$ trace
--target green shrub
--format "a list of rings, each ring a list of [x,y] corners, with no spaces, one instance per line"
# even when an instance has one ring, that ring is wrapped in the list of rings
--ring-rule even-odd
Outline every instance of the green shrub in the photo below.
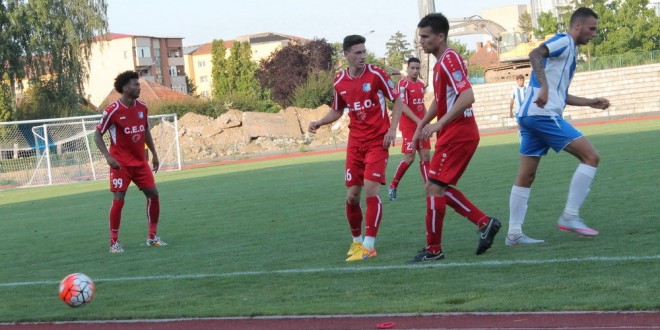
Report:
[[[304,84],[301,85],[296,88],[292,96],[291,103],[294,106],[304,108],[316,108],[324,104],[329,105],[332,103],[333,93],[333,81],[334,73],[327,71],[318,71],[310,74]]]
[[[228,110],[226,107],[219,103],[203,99],[188,101],[166,102],[153,105],[149,107],[150,114],[167,114],[176,113],[179,118],[189,112],[212,117],[217,117]]]
[[[234,109],[246,112],[260,112],[275,113],[279,112],[281,108],[274,102],[270,98],[268,93],[264,93],[261,95],[254,93],[231,92],[215,101],[227,108]]]

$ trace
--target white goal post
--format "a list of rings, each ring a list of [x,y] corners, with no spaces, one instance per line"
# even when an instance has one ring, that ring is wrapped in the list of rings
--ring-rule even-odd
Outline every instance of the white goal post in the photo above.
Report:
[[[40,120],[0,122],[0,190],[12,188],[39,186],[108,178],[110,168],[94,143],[93,132],[102,115],[85,116]],[[176,114],[149,116],[149,125],[160,162],[160,171],[180,170],[182,166],[181,150],[179,145],[178,122]],[[109,147],[109,133],[103,137]]]

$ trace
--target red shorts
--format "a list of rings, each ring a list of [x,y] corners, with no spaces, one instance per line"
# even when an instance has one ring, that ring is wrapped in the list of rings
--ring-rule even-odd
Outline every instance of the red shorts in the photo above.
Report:
[[[123,166],[119,169],[110,168],[110,192],[126,191],[131,181],[135,183],[141,190],[155,187],[155,180],[150,166],[146,163],[142,166]]]
[[[466,169],[478,146],[479,140],[474,140],[455,143],[436,145],[434,153],[432,157],[428,172],[428,178],[450,185],[456,185],[459,180]]]
[[[413,153],[418,150],[423,149],[430,149],[431,146],[430,139],[420,140],[417,145],[413,145],[412,140],[415,131],[402,131],[402,145],[401,152],[405,154]]]
[[[384,185],[386,182],[385,172],[389,155],[388,149],[384,149],[382,145],[368,147],[358,146],[347,147],[346,155],[345,174],[345,186],[364,185],[364,180],[368,180],[378,182]]]

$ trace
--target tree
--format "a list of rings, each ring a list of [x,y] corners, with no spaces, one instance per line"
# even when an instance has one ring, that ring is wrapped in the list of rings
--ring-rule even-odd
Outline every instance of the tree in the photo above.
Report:
[[[527,40],[531,40],[532,38],[533,33],[532,18],[528,11],[525,12],[519,16],[518,21],[518,27],[523,35],[525,35],[525,36]]]
[[[211,58],[212,72],[212,94],[214,98],[222,97],[230,92],[230,82],[227,71],[226,48],[224,40],[213,40],[211,46],[212,60]]]
[[[599,32],[596,38],[592,39],[593,47],[593,54],[598,56],[619,54],[629,52],[640,52],[660,49],[660,18],[655,14],[653,10],[647,7],[649,0],[617,0],[604,3],[604,0],[598,1],[594,0],[594,10],[599,14]]]
[[[192,96],[195,94],[196,90],[197,87],[195,86],[193,81],[187,76],[189,75],[185,75],[185,80],[186,84],[187,94]]]
[[[410,48],[409,42],[405,40],[406,36],[398,30],[389,40],[386,44],[387,51],[386,56],[386,64],[392,68],[401,69],[408,58],[413,56],[414,50]]]
[[[557,18],[550,12],[542,12],[538,17],[537,21],[538,25],[538,28],[534,29],[534,35],[539,38],[542,38],[548,35],[554,34],[558,32],[558,27],[559,27]]]
[[[53,99],[41,99],[46,103],[38,106],[48,106],[56,103],[62,106],[49,107],[52,109],[71,109],[79,106],[84,94],[83,83],[88,77],[88,59],[91,53],[91,47],[94,37],[107,32],[107,4],[105,0],[34,0],[28,1],[0,0],[0,26],[2,31],[0,39],[0,76],[4,79],[8,79],[12,89],[23,79],[28,78],[32,84],[46,86],[50,92],[43,94]],[[41,116],[50,117],[60,117],[66,113],[42,113]],[[16,91],[12,90],[12,99]]]
[[[262,60],[257,71],[257,78],[263,89],[270,91],[272,97],[281,107],[285,107],[291,104],[291,98],[296,88],[304,83],[309,75],[314,72],[333,69],[333,61],[334,48],[323,39],[315,39],[304,44],[298,43],[292,43],[274,52],[269,58]]]
[[[460,54],[463,59],[466,60],[471,57],[474,53],[474,51],[471,51],[467,49],[467,45],[463,43],[462,43],[456,39],[450,39],[452,38],[448,39],[448,46],[453,49]]]

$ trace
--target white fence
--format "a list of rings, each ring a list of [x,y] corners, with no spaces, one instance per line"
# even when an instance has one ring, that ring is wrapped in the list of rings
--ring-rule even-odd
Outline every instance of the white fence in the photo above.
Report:
[[[19,187],[28,187],[107,178],[109,174],[109,168],[103,156],[98,150],[93,139],[94,128],[102,116],[99,115],[90,116],[26,121],[0,122],[0,190]],[[178,137],[178,123],[176,114],[149,116],[149,124],[161,164],[160,171],[181,170],[182,160]],[[109,147],[109,133],[103,137]]]

